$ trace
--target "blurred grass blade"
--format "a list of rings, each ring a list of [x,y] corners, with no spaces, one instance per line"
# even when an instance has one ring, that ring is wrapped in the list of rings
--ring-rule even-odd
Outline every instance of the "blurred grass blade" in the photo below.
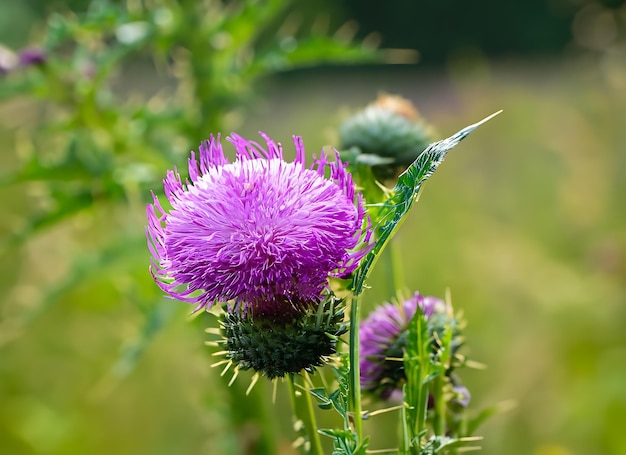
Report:
[[[29,325],[49,311],[56,305],[62,302],[67,293],[89,280],[99,279],[110,274],[112,270],[123,270],[131,264],[127,256],[142,257],[138,254],[144,251],[144,246],[133,238],[124,237],[119,241],[106,246],[99,251],[90,250],[84,254],[79,255],[74,258],[65,276],[47,286],[42,287],[39,300],[24,312],[12,318],[3,321],[3,329],[12,332],[13,336],[6,336],[0,337],[0,346],[10,341],[17,336]]]
[[[156,336],[164,329],[171,320],[176,311],[176,307],[171,300],[160,297],[158,300],[152,302],[148,309],[145,320],[140,332],[135,339],[129,342],[122,350],[118,358],[109,369],[96,384],[91,392],[90,397],[94,401],[98,402],[107,398],[123,380],[132,373],[143,356],[146,351],[151,345]]]
[[[508,411],[516,407],[517,403],[511,400],[500,402],[493,405],[484,409],[472,418],[468,419],[467,425],[467,429],[466,433],[468,436],[472,436],[479,426],[483,424],[486,420],[495,415],[503,413]]]
[[[452,149],[478,127],[502,112],[498,111],[482,120],[463,129],[446,139],[430,144],[400,176],[397,183],[386,200],[380,206],[379,213],[376,219],[372,220],[375,225],[374,229],[377,243],[364,259],[354,275],[352,286],[352,290],[357,295],[361,293],[366,278],[373,265],[386,245],[405,220],[413,204],[418,200],[423,183],[433,174],[446,157],[448,151]]]

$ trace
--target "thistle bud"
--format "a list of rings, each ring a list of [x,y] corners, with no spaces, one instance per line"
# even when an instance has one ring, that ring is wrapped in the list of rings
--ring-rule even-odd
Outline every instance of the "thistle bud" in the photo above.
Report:
[[[451,346],[453,354],[461,344],[461,339],[457,322],[453,315],[449,306],[442,300],[435,297],[423,296],[416,292],[411,298],[400,303],[385,303],[372,312],[360,325],[360,349],[361,385],[364,391],[385,400],[398,401],[402,395],[401,390],[406,381],[403,358],[407,343],[408,330],[410,321],[418,310],[422,312],[428,324],[428,332],[433,339],[432,346],[433,354],[438,350],[437,340],[443,331],[445,326],[451,327],[453,335]],[[455,378],[455,386],[461,386],[460,382]],[[446,373],[449,377],[452,372],[451,368]],[[464,398],[460,398],[458,402],[464,402]],[[469,397],[469,392],[463,396]]]
[[[321,301],[311,305],[295,304],[287,301],[275,302],[260,309],[256,305],[238,309],[229,308],[223,315],[220,323],[224,338],[217,343],[224,349],[226,357],[241,370],[251,369],[262,374],[271,379],[289,374],[295,374],[303,371],[312,372],[315,368],[324,364],[330,356],[336,353],[337,338],[346,332],[348,327],[344,320],[344,302],[329,292]]]
[[[432,141],[430,127],[426,124],[410,101],[400,97],[385,94],[381,94],[376,101],[343,122],[339,129],[340,141],[340,150],[347,152],[341,156],[352,165],[359,164],[372,167],[374,177],[383,182],[388,179],[395,178],[411,164],[417,157]]]

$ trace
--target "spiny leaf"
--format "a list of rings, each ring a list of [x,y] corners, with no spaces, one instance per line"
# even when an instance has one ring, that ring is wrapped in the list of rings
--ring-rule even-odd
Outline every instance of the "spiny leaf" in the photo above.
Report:
[[[429,145],[399,178],[388,199],[381,205],[377,219],[372,221],[376,223],[374,229],[377,243],[364,259],[354,276],[352,286],[353,292],[358,295],[362,291],[367,275],[387,243],[405,220],[408,213],[413,204],[417,201],[423,184],[436,170],[446,157],[447,152],[455,146],[479,126],[501,112],[501,110],[480,121],[465,128],[448,138]]]

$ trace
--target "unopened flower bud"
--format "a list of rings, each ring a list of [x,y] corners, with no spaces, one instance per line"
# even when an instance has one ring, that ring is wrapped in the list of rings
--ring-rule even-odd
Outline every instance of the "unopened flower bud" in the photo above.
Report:
[[[262,308],[257,305],[236,309],[227,309],[222,318],[221,323],[224,339],[217,343],[224,348],[226,357],[241,370],[251,369],[264,375],[270,379],[300,372],[304,370],[310,372],[327,361],[328,357],[336,353],[337,338],[346,332],[348,327],[344,320],[344,305],[342,300],[329,293],[321,301],[307,304],[277,300],[265,303]]]
[[[371,166],[375,177],[382,181],[396,177],[409,166],[426,147],[432,142],[430,129],[411,102],[401,97],[382,94],[376,101],[343,122],[339,129],[341,150],[350,151],[343,157],[352,165],[356,163]]]

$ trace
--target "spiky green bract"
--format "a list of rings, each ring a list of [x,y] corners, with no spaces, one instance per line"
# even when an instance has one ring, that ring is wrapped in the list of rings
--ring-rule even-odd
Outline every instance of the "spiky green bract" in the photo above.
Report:
[[[353,166],[366,166],[371,167],[375,177],[381,181],[394,178],[415,160],[418,155],[426,148],[431,141],[430,127],[426,124],[410,101],[397,96],[382,94],[376,101],[343,122],[339,128],[340,144],[341,150],[347,150],[347,154],[342,153],[342,158]]]
[[[388,242],[404,221],[412,206],[418,199],[423,184],[436,170],[446,157],[447,152],[455,146],[479,126],[494,117],[499,112],[465,128],[448,138],[429,145],[406,170],[399,176],[398,181],[385,200],[378,208],[375,218],[371,217],[374,224],[374,234],[377,240],[376,244],[361,262],[359,267],[353,275],[352,290],[357,295],[361,293],[368,274],[376,260]]]
[[[341,147],[357,147],[361,150],[359,161],[364,162],[371,162],[375,167],[390,162],[397,165],[409,165],[426,147],[431,140],[424,124],[413,122],[406,118],[393,112],[381,109],[368,108],[340,125],[340,132]]]
[[[327,361],[328,357],[336,353],[337,338],[346,332],[348,327],[344,320],[344,312],[345,306],[342,300],[329,293],[318,304],[307,306],[301,305],[281,314],[271,313],[254,314],[254,311],[225,311],[220,322],[224,338],[220,343],[227,352],[226,356],[241,370],[251,369],[262,374],[271,379],[289,374],[299,373],[303,370],[310,372]]]

